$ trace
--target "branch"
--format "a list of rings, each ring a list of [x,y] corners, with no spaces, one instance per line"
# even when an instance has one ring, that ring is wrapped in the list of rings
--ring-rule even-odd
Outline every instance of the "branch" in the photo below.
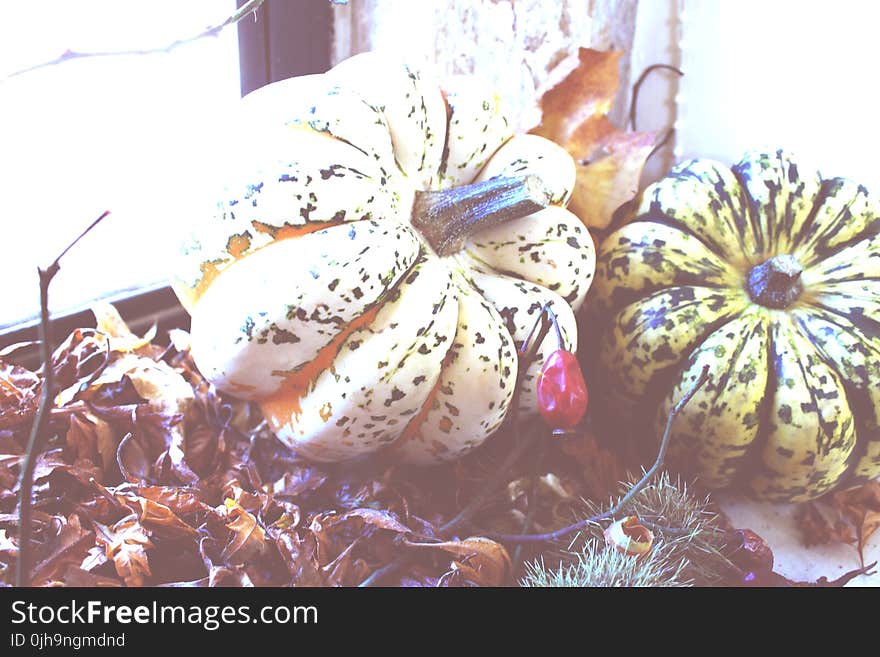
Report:
[[[632,95],[629,111],[628,122],[631,130],[636,132],[636,118],[638,103],[638,98],[641,87],[647,77],[653,72],[657,70],[664,70],[673,72],[680,77],[684,75],[683,71],[674,66],[666,64],[655,64],[646,68],[641,74],[633,86]],[[666,136],[664,143],[668,138]]]
[[[88,52],[75,51],[68,49],[54,59],[36,64],[13,72],[5,77],[8,79],[44,68],[61,64],[73,60],[90,58],[169,53],[179,47],[206,37],[216,36],[225,28],[230,25],[236,24],[249,14],[255,13],[265,0],[249,0],[221,23],[209,27],[197,34],[189,37],[176,40],[166,45],[152,48],[128,50],[123,50]]]
[[[30,545],[32,529],[32,502],[33,476],[37,458],[43,447],[43,433],[53,405],[54,376],[51,359],[51,331],[48,306],[48,291],[50,283],[60,269],[60,260],[65,254],[108,215],[110,211],[105,211],[65,248],[47,269],[38,268],[40,291],[41,321],[39,329],[43,367],[43,377],[41,397],[36,417],[32,426],[21,467],[19,490],[19,512],[20,518],[19,541],[19,550],[16,568],[16,586],[21,587],[29,585]]]
[[[603,513],[598,514],[552,532],[540,534],[508,534],[486,533],[487,538],[515,543],[546,542],[558,540],[574,532],[584,529],[591,524],[613,517],[623,508],[647,485],[663,464],[671,436],[671,428],[674,420],[696,393],[705,383],[709,377],[709,366],[706,365],[696,383],[674,407],[668,416],[664,432],[655,462],[639,481],[621,498],[619,502]]]

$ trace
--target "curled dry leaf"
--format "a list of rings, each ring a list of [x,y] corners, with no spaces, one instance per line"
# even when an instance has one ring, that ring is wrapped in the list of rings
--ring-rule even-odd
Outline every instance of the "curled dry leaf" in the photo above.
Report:
[[[182,520],[167,506],[143,497],[138,497],[135,501],[137,506],[136,510],[139,522],[157,536],[172,537],[184,536],[193,537],[198,537],[198,531]]]
[[[332,586],[354,586],[368,576],[370,569],[364,560],[355,557],[355,551],[362,539],[358,538],[352,542],[332,561],[321,568],[326,582]]]
[[[864,563],[864,549],[868,540],[880,527],[880,481],[874,480],[857,487],[833,493],[834,504],[841,510],[843,514],[855,527],[857,539],[857,545],[862,562]]]
[[[24,368],[0,359],[0,429],[4,429],[19,426],[33,420],[39,404],[40,388],[41,379],[34,373]]]
[[[398,533],[409,533],[410,529],[401,523],[395,514],[388,511],[365,508],[359,508],[341,514],[335,522],[343,523],[353,518],[361,519],[366,525],[375,527],[379,529],[383,529]]]
[[[266,548],[267,543],[265,532],[253,514],[249,512],[234,500],[227,498],[225,502],[226,527],[232,532],[232,537],[221,552],[221,559],[226,562],[242,564],[261,554]]]
[[[640,523],[636,516],[628,516],[611,524],[603,533],[606,544],[624,554],[636,556],[643,556],[651,550],[654,540],[654,534]]]
[[[215,553],[213,540],[206,537],[199,542],[199,552],[208,575],[204,584],[197,586],[218,587],[251,587],[255,586],[243,564],[229,565],[222,563],[215,563],[215,559],[211,555]]]
[[[155,325],[142,337],[135,335],[129,328],[115,307],[109,303],[100,301],[93,304],[91,309],[95,317],[97,330],[104,334],[110,341],[111,350],[117,352],[134,352],[146,346],[151,346],[151,342],[157,333]]]
[[[470,537],[462,540],[433,543],[424,543],[406,542],[406,546],[413,547],[440,549],[450,553],[456,557],[452,563],[452,569],[464,580],[477,586],[492,587],[502,586],[508,583],[512,572],[512,561],[504,546],[490,539],[482,537]]]
[[[55,532],[46,544],[31,572],[31,583],[35,586],[45,585],[54,580],[71,564],[79,565],[87,554],[94,541],[94,535],[92,531],[82,527],[79,517],[75,514],[65,518],[59,516],[55,518]]]
[[[264,487],[267,492],[271,492],[276,498],[295,498],[305,493],[313,491],[319,488],[327,481],[328,475],[317,467],[297,465],[291,467],[290,471],[286,472],[272,484]]]
[[[852,488],[835,492],[818,500],[800,505],[796,512],[795,518],[803,540],[807,546],[832,542],[839,542],[855,545],[864,564],[864,550],[868,541],[880,526],[880,481],[874,480]]]
[[[303,536],[292,530],[276,531],[270,528],[270,534],[274,534],[275,545],[290,575],[289,582],[299,586],[322,586],[324,581],[317,555],[317,540],[313,533],[307,533]]]
[[[139,441],[133,438],[133,436],[129,431],[118,444],[116,456],[118,468],[126,482],[135,484],[149,481],[151,464]]]
[[[91,488],[91,479],[101,480],[101,467],[88,458],[82,458],[74,459],[72,463],[65,459],[63,448],[57,448],[45,452],[38,457],[34,470],[34,482],[38,484],[48,481],[61,473],[71,476],[85,486]]]
[[[119,576],[124,579],[128,586],[144,586],[146,579],[152,575],[146,550],[152,549],[154,545],[148,532],[139,522],[136,514],[132,514],[122,519],[110,527],[95,523],[97,541],[104,547],[107,558],[112,561]]]
[[[205,511],[207,507],[200,499],[196,491],[180,487],[158,486],[137,486],[130,489],[133,494],[165,506],[178,515],[185,515]],[[115,492],[117,496],[128,496],[128,489],[119,486]]]
[[[581,47],[578,56],[578,63],[564,79],[544,93],[541,99],[542,122],[532,132],[554,141],[563,147],[578,162],[575,188],[568,206],[587,226],[603,229],[608,226],[616,209],[636,195],[643,167],[657,141],[657,132],[629,133],[616,128],[606,119],[619,85],[619,67],[620,51],[603,52]]]
[[[118,446],[116,433],[108,422],[87,411],[80,413],[71,414],[67,437],[67,444],[76,451],[76,457],[80,459],[93,458],[93,455],[98,455],[100,463],[103,467],[104,472],[108,471],[115,462]]]
[[[837,509],[830,508],[817,502],[808,502],[801,505],[796,509],[795,518],[803,543],[807,547],[835,542],[850,544],[855,544],[857,540],[853,529]]]

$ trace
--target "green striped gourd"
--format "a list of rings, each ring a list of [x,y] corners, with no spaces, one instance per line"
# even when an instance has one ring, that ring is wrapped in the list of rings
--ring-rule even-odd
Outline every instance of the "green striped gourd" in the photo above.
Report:
[[[601,366],[619,408],[640,404],[656,416],[654,431],[659,434],[667,414],[709,364],[711,377],[673,424],[671,450],[676,463],[712,488],[743,487],[759,498],[777,501],[802,501],[880,475],[880,210],[863,186],[842,178],[824,179],[783,152],[748,154],[732,169],[704,158],[683,163],[644,192],[634,218],[603,241],[597,264],[596,300],[608,322],[601,346]]]
[[[259,402],[277,438],[313,460],[337,461],[385,450],[395,458],[423,464],[452,459],[480,444],[500,425],[510,407],[518,371],[517,348],[548,301],[556,312],[567,349],[577,348],[575,314],[590,285],[596,261],[590,234],[565,206],[574,187],[575,165],[563,148],[535,135],[514,135],[500,99],[475,80],[459,77],[443,87],[409,66],[369,52],[346,61],[325,74],[295,78],[265,87],[244,98],[237,123],[224,138],[230,146],[220,166],[226,183],[214,211],[196,221],[177,275],[176,291],[192,317],[191,350],[200,371],[222,391]],[[525,373],[521,400],[526,412],[535,412],[534,380],[546,355],[558,347],[550,335]]]

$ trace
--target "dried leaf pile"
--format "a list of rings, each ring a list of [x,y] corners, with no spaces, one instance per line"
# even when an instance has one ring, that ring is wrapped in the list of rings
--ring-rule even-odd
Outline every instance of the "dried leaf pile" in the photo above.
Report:
[[[541,437],[536,454],[526,454],[519,471],[510,472],[510,483],[473,518],[467,532],[443,536],[438,530],[472,499],[515,438],[509,433],[499,434],[486,448],[451,466],[413,470],[377,459],[341,466],[317,466],[299,459],[265,430],[258,412],[247,403],[223,397],[198,373],[189,355],[186,332],[172,330],[171,345],[163,348],[130,332],[111,305],[96,309],[97,328],[75,330],[54,353],[52,361],[57,387],[49,424],[52,439],[38,460],[35,473],[33,566],[29,579],[34,586],[353,586],[405,555],[405,563],[379,583],[392,586],[499,586],[516,584],[529,567],[511,558],[512,548],[479,535],[479,528],[499,532],[520,531],[527,515],[535,532],[563,526],[584,511],[582,499],[606,499],[617,491],[628,470],[622,456],[602,448],[588,430],[559,440]],[[18,554],[16,505],[20,462],[42,385],[40,376],[18,366],[4,352],[0,366],[0,578],[10,584]],[[663,511],[663,522],[693,523],[683,502]],[[561,565],[557,546],[540,545],[522,556],[522,561],[541,556]],[[735,550],[743,546],[740,534],[713,525],[713,534]],[[749,560],[741,568],[731,567],[726,583],[735,582],[755,565]],[[540,431],[538,425],[524,425],[524,431]]]
[[[34,585],[156,586],[356,585],[405,551],[413,557],[386,585],[504,585],[514,582],[513,564],[506,548],[488,538],[438,535],[437,531],[474,495],[511,436],[500,434],[491,447],[458,464],[427,470],[411,470],[374,460],[342,466],[317,466],[301,460],[266,432],[258,412],[250,404],[221,396],[197,371],[189,355],[186,332],[172,331],[170,347],[161,347],[131,333],[111,305],[96,310],[97,328],[74,330],[51,358],[57,388],[49,422],[50,444],[36,464],[34,507],[36,541],[30,582]],[[0,362],[0,575],[9,584],[18,552],[16,510],[20,462],[41,391],[41,376],[12,363],[8,352]],[[598,480],[583,477],[581,470],[612,460],[587,433],[557,443],[546,464],[557,472],[542,477],[540,522],[550,526],[578,496],[597,492]],[[515,481],[475,520],[498,530],[516,529],[529,501],[525,479]]]

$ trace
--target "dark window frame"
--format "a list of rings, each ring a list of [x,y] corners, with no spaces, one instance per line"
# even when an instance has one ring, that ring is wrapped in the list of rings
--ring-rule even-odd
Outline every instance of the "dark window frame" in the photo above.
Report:
[[[330,68],[330,56],[333,12],[330,0],[267,0],[257,11],[256,21],[248,17],[238,24],[242,96],[267,84],[295,76],[324,72]],[[247,0],[237,0],[239,7]]]
[[[256,13],[256,19],[248,16],[237,25],[238,30],[242,96],[272,82],[295,76],[324,72],[330,68],[333,10],[330,0],[266,0]],[[169,285],[157,288],[121,293],[105,300],[114,304],[134,332],[142,334],[154,324],[158,326],[157,342],[163,342],[170,328],[189,329],[189,317]],[[76,328],[94,326],[94,319],[86,303],[85,307],[55,316],[51,320],[52,343],[56,345]],[[32,320],[0,330],[0,348],[22,342],[36,342],[38,338],[38,320]],[[39,347],[33,344],[14,353],[15,362],[33,369],[40,367]],[[38,293],[35,276],[33,282],[35,301]],[[240,7],[247,0],[237,0]]]

